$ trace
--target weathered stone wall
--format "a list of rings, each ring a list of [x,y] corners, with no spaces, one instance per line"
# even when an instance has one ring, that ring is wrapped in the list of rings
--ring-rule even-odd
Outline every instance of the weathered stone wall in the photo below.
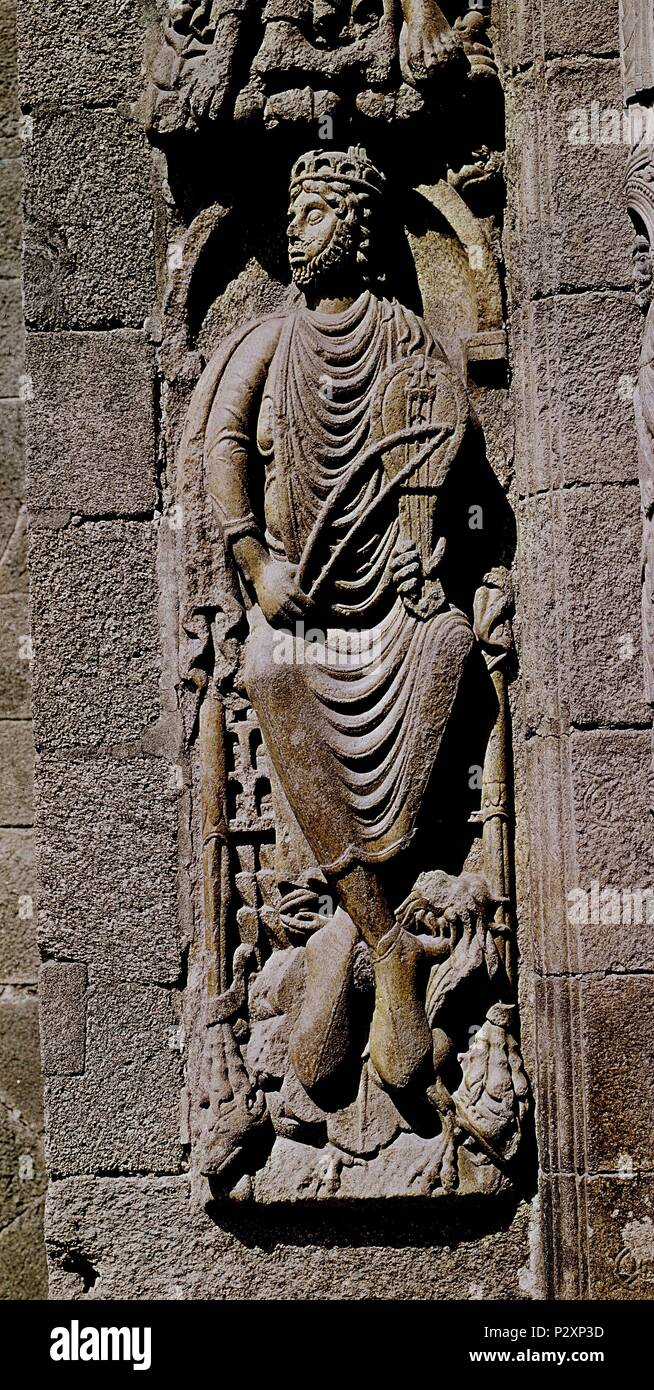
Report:
[[[190,1190],[185,1132],[180,1127],[184,1040],[180,1024],[189,934],[187,841],[190,806],[187,769],[180,760],[176,698],[175,621],[165,456],[161,444],[162,392],[157,367],[158,315],[167,257],[165,165],[150,152],[138,118],[142,54],[156,16],[152,6],[45,5],[26,0],[20,6],[22,105],[29,118],[25,215],[25,297],[28,374],[33,384],[28,433],[40,878],[41,999],[50,1181],[47,1222],[52,1293],[63,1296],[256,1297],[526,1297],[531,1286],[528,1202],[516,1198],[456,1214],[367,1207],[365,1213],[259,1213],[232,1207],[206,1213]]]
[[[0,7],[0,763],[2,770],[0,784],[0,1298],[44,1298],[47,1286],[42,1224],[45,1181],[37,991],[38,959],[36,943],[36,883],[33,824],[33,751],[30,698],[31,655],[28,614],[27,515],[24,503],[24,410],[23,339],[21,293],[21,216],[22,146],[16,76],[15,0],[2,0]]]
[[[177,791],[169,760],[152,749],[152,731],[160,711],[161,652],[157,576],[158,489],[155,355],[151,315],[156,304],[152,160],[130,105],[139,96],[144,32],[140,6],[70,4],[63,7],[28,3],[20,7],[21,101],[29,120],[25,209],[25,294],[27,372],[33,386],[28,418],[28,500],[31,516],[32,623],[35,654],[35,728],[40,859],[41,1004],[48,1133],[54,1292],[82,1290],[93,1283],[89,1262],[98,1259],[83,1229],[64,1223],[71,1186],[76,1193],[80,1174],[105,1173],[120,1187],[123,1175],[178,1174],[184,1165],[179,1139],[180,1055],[176,1037],[181,966],[176,900]],[[157,1264],[154,1233],[161,1216],[153,1209],[151,1234],[141,1233],[141,1255]],[[129,1295],[132,1274],[124,1261],[118,1265],[116,1288]],[[84,1217],[92,1228],[97,1214],[90,1199]]]
[[[592,883],[647,886],[652,857],[649,800],[650,717],[642,696],[639,602],[639,510],[632,403],[623,381],[636,371],[640,322],[629,293],[629,233],[622,188],[627,149],[569,144],[568,109],[598,101],[620,107],[617,0],[584,8],[526,0],[504,5],[501,43],[508,93],[509,191],[506,249],[514,379],[520,556],[518,617],[522,669],[516,728],[522,1017],[527,1067],[535,1081],[543,1221],[527,1198],[459,1208],[271,1211],[219,1206],[205,1212],[190,1187],[184,1113],[183,997],[191,933],[190,774],[183,756],[176,698],[175,595],[164,413],[168,405],[160,352],[160,313],[171,243],[180,235],[162,158],[149,150],[139,115],[143,46],[154,42],[155,5],[20,0],[21,96],[28,142],[25,247],[31,567],[40,874],[41,996],[50,1183],[47,1224],[52,1292],[66,1297],[433,1297],[645,1296],[629,1260],[648,1234],[651,1114],[651,937],[648,927],[570,927],[565,893]]]
[[[504,52],[508,75],[509,189],[506,246],[513,346],[520,545],[520,622],[525,706],[528,813],[523,820],[530,887],[530,929],[536,985],[535,1050],[538,1062],[539,1136],[544,1247],[549,1297],[651,1297],[652,1243],[652,1026],[654,1006],[652,931],[649,923],[591,921],[600,914],[589,902],[589,923],[570,921],[569,890],[647,888],[653,873],[650,712],[644,700],[640,619],[640,504],[632,396],[643,324],[631,290],[629,222],[625,212],[624,176],[630,147],[619,135],[622,104],[618,0],[579,7],[554,0],[520,0],[505,5]]]

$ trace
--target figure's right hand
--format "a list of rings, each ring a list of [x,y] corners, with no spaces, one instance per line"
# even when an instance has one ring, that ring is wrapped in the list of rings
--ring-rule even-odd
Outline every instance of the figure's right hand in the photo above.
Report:
[[[304,593],[297,582],[297,566],[286,561],[280,561],[268,556],[261,564],[254,579],[254,586],[258,602],[265,619],[274,626],[292,624],[305,616],[310,606],[309,596]]]

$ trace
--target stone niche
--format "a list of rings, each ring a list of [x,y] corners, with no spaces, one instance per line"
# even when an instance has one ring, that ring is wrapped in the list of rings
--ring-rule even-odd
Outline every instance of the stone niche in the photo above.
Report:
[[[32,610],[49,1189],[47,1229],[52,1290],[73,1297],[640,1297],[652,1273],[645,1251],[651,1224],[640,1068],[649,1000],[646,930],[572,920],[569,898],[599,880],[645,887],[651,855],[647,799],[650,711],[641,689],[638,451],[626,378],[636,373],[640,319],[631,295],[624,147],[572,146],[565,113],[595,100],[628,101],[617,2],[582,23],[554,4],[416,0],[144,3],[119,16],[110,4],[51,31],[42,5],[23,0],[21,97],[29,115],[25,245]],[[627,767],[636,788],[623,802],[617,789]]]
[[[436,7],[399,11],[299,7],[291,20],[266,7],[260,35],[246,12],[223,19],[215,6],[177,12],[155,57],[147,101],[148,134],[165,161],[176,212],[186,209],[188,222],[173,249],[162,324],[169,500],[177,519],[174,561],[181,633],[179,694],[191,785],[191,858],[198,867],[186,1010],[190,1159],[197,1192],[264,1203],[484,1196],[521,1190],[529,1165],[532,1097],[518,1042],[510,688],[516,672],[511,628],[515,524],[507,489],[507,342],[502,290],[503,104],[490,12],[476,8],[448,18]],[[222,132],[225,158],[213,153]]]

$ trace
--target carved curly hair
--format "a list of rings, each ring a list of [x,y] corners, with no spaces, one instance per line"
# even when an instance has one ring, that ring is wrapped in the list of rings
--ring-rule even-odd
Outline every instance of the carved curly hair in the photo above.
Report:
[[[364,284],[368,285],[373,282],[381,283],[384,277],[373,258],[373,242],[378,200],[373,192],[354,188],[334,175],[331,179],[306,179],[301,186],[309,192],[318,194],[331,209],[336,212],[340,225],[338,242],[321,254],[321,267],[323,271],[337,263],[345,253],[353,253]],[[299,282],[304,277],[300,273]]]

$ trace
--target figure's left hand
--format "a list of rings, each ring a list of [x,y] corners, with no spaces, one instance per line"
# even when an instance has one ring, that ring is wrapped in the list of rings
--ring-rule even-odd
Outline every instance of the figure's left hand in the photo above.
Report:
[[[396,543],[390,558],[390,570],[398,592],[402,597],[416,601],[420,595],[423,574],[421,561],[417,548],[413,542],[404,538],[400,537]]]

